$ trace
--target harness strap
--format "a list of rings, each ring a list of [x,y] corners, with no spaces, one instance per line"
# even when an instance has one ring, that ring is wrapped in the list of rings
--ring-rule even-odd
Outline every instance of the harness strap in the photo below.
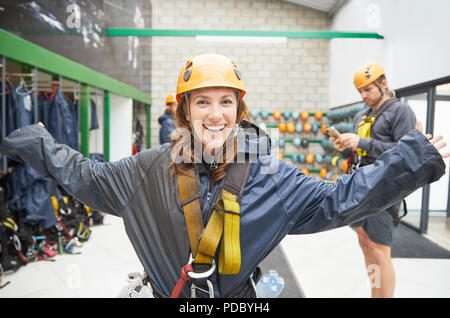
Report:
[[[373,116],[369,117],[366,115],[362,116],[362,120],[359,122],[358,129],[358,136],[362,137],[363,138],[370,138],[371,128],[375,121],[377,117],[377,114],[373,115]],[[358,147],[356,151],[359,156],[365,156],[367,155],[367,151],[359,148]]]
[[[406,216],[408,212],[407,211],[406,200],[404,199],[402,200],[403,204],[403,208],[404,212],[402,216],[399,215],[399,210],[394,206],[392,206],[386,209],[387,212],[392,216],[394,223],[395,227],[397,227],[399,225],[400,221],[400,219]]]
[[[209,220],[205,228],[203,228],[203,222],[200,207],[200,201],[198,181],[195,170],[190,170],[184,175],[178,175],[179,197],[184,212],[192,254],[194,255],[194,263],[199,264],[211,264],[214,258],[220,241],[222,241],[219,259],[219,272],[222,274],[237,274],[240,269],[241,254],[240,251],[240,208],[238,202],[238,196],[243,191],[244,179],[248,177],[249,169],[249,164],[232,164],[236,169],[228,171],[221,198],[217,203]]]
[[[211,215],[205,228],[203,225],[202,214],[200,206],[200,185],[195,169],[190,170],[184,174],[177,176],[178,188],[178,199],[183,210],[187,227],[191,250],[194,260],[194,265],[208,265],[212,264],[219,244],[221,242],[219,258],[219,265],[218,269],[220,274],[237,274],[240,270],[241,261],[240,238],[240,207],[238,201],[243,191],[249,173],[250,163],[234,163],[230,167],[224,180],[223,188],[217,190],[221,192],[221,196],[214,207]],[[175,287],[177,289],[182,289],[186,281],[184,272],[183,268],[180,279]],[[172,295],[179,294],[182,290],[175,292],[174,288]]]
[[[219,209],[223,205],[224,220],[223,235],[223,240],[221,246],[219,261],[219,272],[226,274],[237,274],[240,270],[241,261],[240,238],[240,207],[237,201],[237,196],[224,189],[221,202],[218,203]]]
[[[198,243],[203,230],[203,224],[201,212],[199,214],[200,208],[200,202],[198,181],[194,170],[190,170],[184,175],[178,175],[177,179],[179,190],[179,199],[181,202],[181,206],[183,210],[187,227],[191,250],[193,255],[197,254]]]

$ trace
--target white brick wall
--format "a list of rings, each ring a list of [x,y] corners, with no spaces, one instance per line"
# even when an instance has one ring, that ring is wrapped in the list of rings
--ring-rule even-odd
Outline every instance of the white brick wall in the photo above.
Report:
[[[236,62],[241,69],[247,89],[246,102],[250,109],[272,111],[276,108],[283,110],[305,110],[328,109],[329,40],[315,39],[288,39],[287,43],[279,44],[257,43],[211,43],[199,42],[191,37],[153,37],[151,47],[151,70],[152,122],[152,145],[159,144],[158,132],[160,127],[157,120],[164,110],[165,97],[170,92],[175,92],[179,70],[189,57],[203,53],[217,53],[227,55]],[[167,0],[152,0],[152,29],[202,29],[225,30],[279,30],[284,31],[315,30],[328,29],[330,22],[326,14],[321,12],[280,0],[191,0],[187,1]]]

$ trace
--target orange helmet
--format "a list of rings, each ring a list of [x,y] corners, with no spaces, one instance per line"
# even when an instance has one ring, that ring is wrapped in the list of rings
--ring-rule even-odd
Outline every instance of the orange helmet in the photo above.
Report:
[[[319,173],[322,178],[325,179],[328,172],[326,168],[321,168],[320,171],[320,173]]]
[[[358,89],[369,84],[373,82],[380,77],[380,76],[385,74],[384,70],[383,69],[378,63],[374,62],[370,62],[361,66],[356,72],[354,76],[354,84],[357,89]]]
[[[304,121],[306,121],[309,117],[309,112],[307,111],[302,111],[300,115],[300,118]]]
[[[237,89],[241,91],[241,98],[246,94],[245,86],[242,80],[242,76],[236,64],[227,57],[217,54],[203,54],[190,58],[182,68],[179,74],[178,80],[176,97],[178,102],[181,100],[181,94],[190,91],[201,88],[212,87],[228,87]]]
[[[275,120],[280,120],[280,119],[282,115],[281,111],[277,109],[278,110],[276,110],[273,112],[273,116]]]
[[[167,95],[166,100],[166,105],[173,103],[177,103],[176,96],[176,94],[174,93],[169,93],[171,94]]]

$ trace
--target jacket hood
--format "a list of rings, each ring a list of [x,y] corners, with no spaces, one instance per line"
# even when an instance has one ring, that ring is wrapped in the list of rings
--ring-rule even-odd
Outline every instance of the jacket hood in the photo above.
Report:
[[[164,121],[168,120],[169,119],[173,120],[173,115],[169,114],[164,114],[162,115],[158,118],[158,121],[161,126],[162,125]]]

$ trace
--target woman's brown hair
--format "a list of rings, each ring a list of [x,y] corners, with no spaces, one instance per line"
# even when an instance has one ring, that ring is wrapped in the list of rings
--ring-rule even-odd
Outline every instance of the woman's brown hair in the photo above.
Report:
[[[221,180],[226,174],[228,165],[233,161],[237,154],[237,138],[235,137],[233,141],[233,154],[229,150],[231,149],[226,149],[226,145],[223,146],[223,157],[221,161],[213,171],[213,178],[214,182]],[[184,128],[191,132],[191,126],[190,121],[185,117],[189,112],[188,106],[189,108],[188,102],[190,99],[190,91],[180,96],[182,97],[178,105],[175,116],[175,124],[177,128]],[[176,163],[172,161],[170,165],[172,168],[172,177],[176,174],[183,174],[184,172],[194,168],[194,138],[191,138],[190,153],[190,162]],[[240,97],[240,91],[235,90],[238,101],[236,123],[240,124],[244,119],[249,120],[248,108],[245,102]],[[182,136],[176,140],[172,139],[172,149],[176,147],[179,144],[185,142]],[[232,155],[232,159],[226,157]]]

